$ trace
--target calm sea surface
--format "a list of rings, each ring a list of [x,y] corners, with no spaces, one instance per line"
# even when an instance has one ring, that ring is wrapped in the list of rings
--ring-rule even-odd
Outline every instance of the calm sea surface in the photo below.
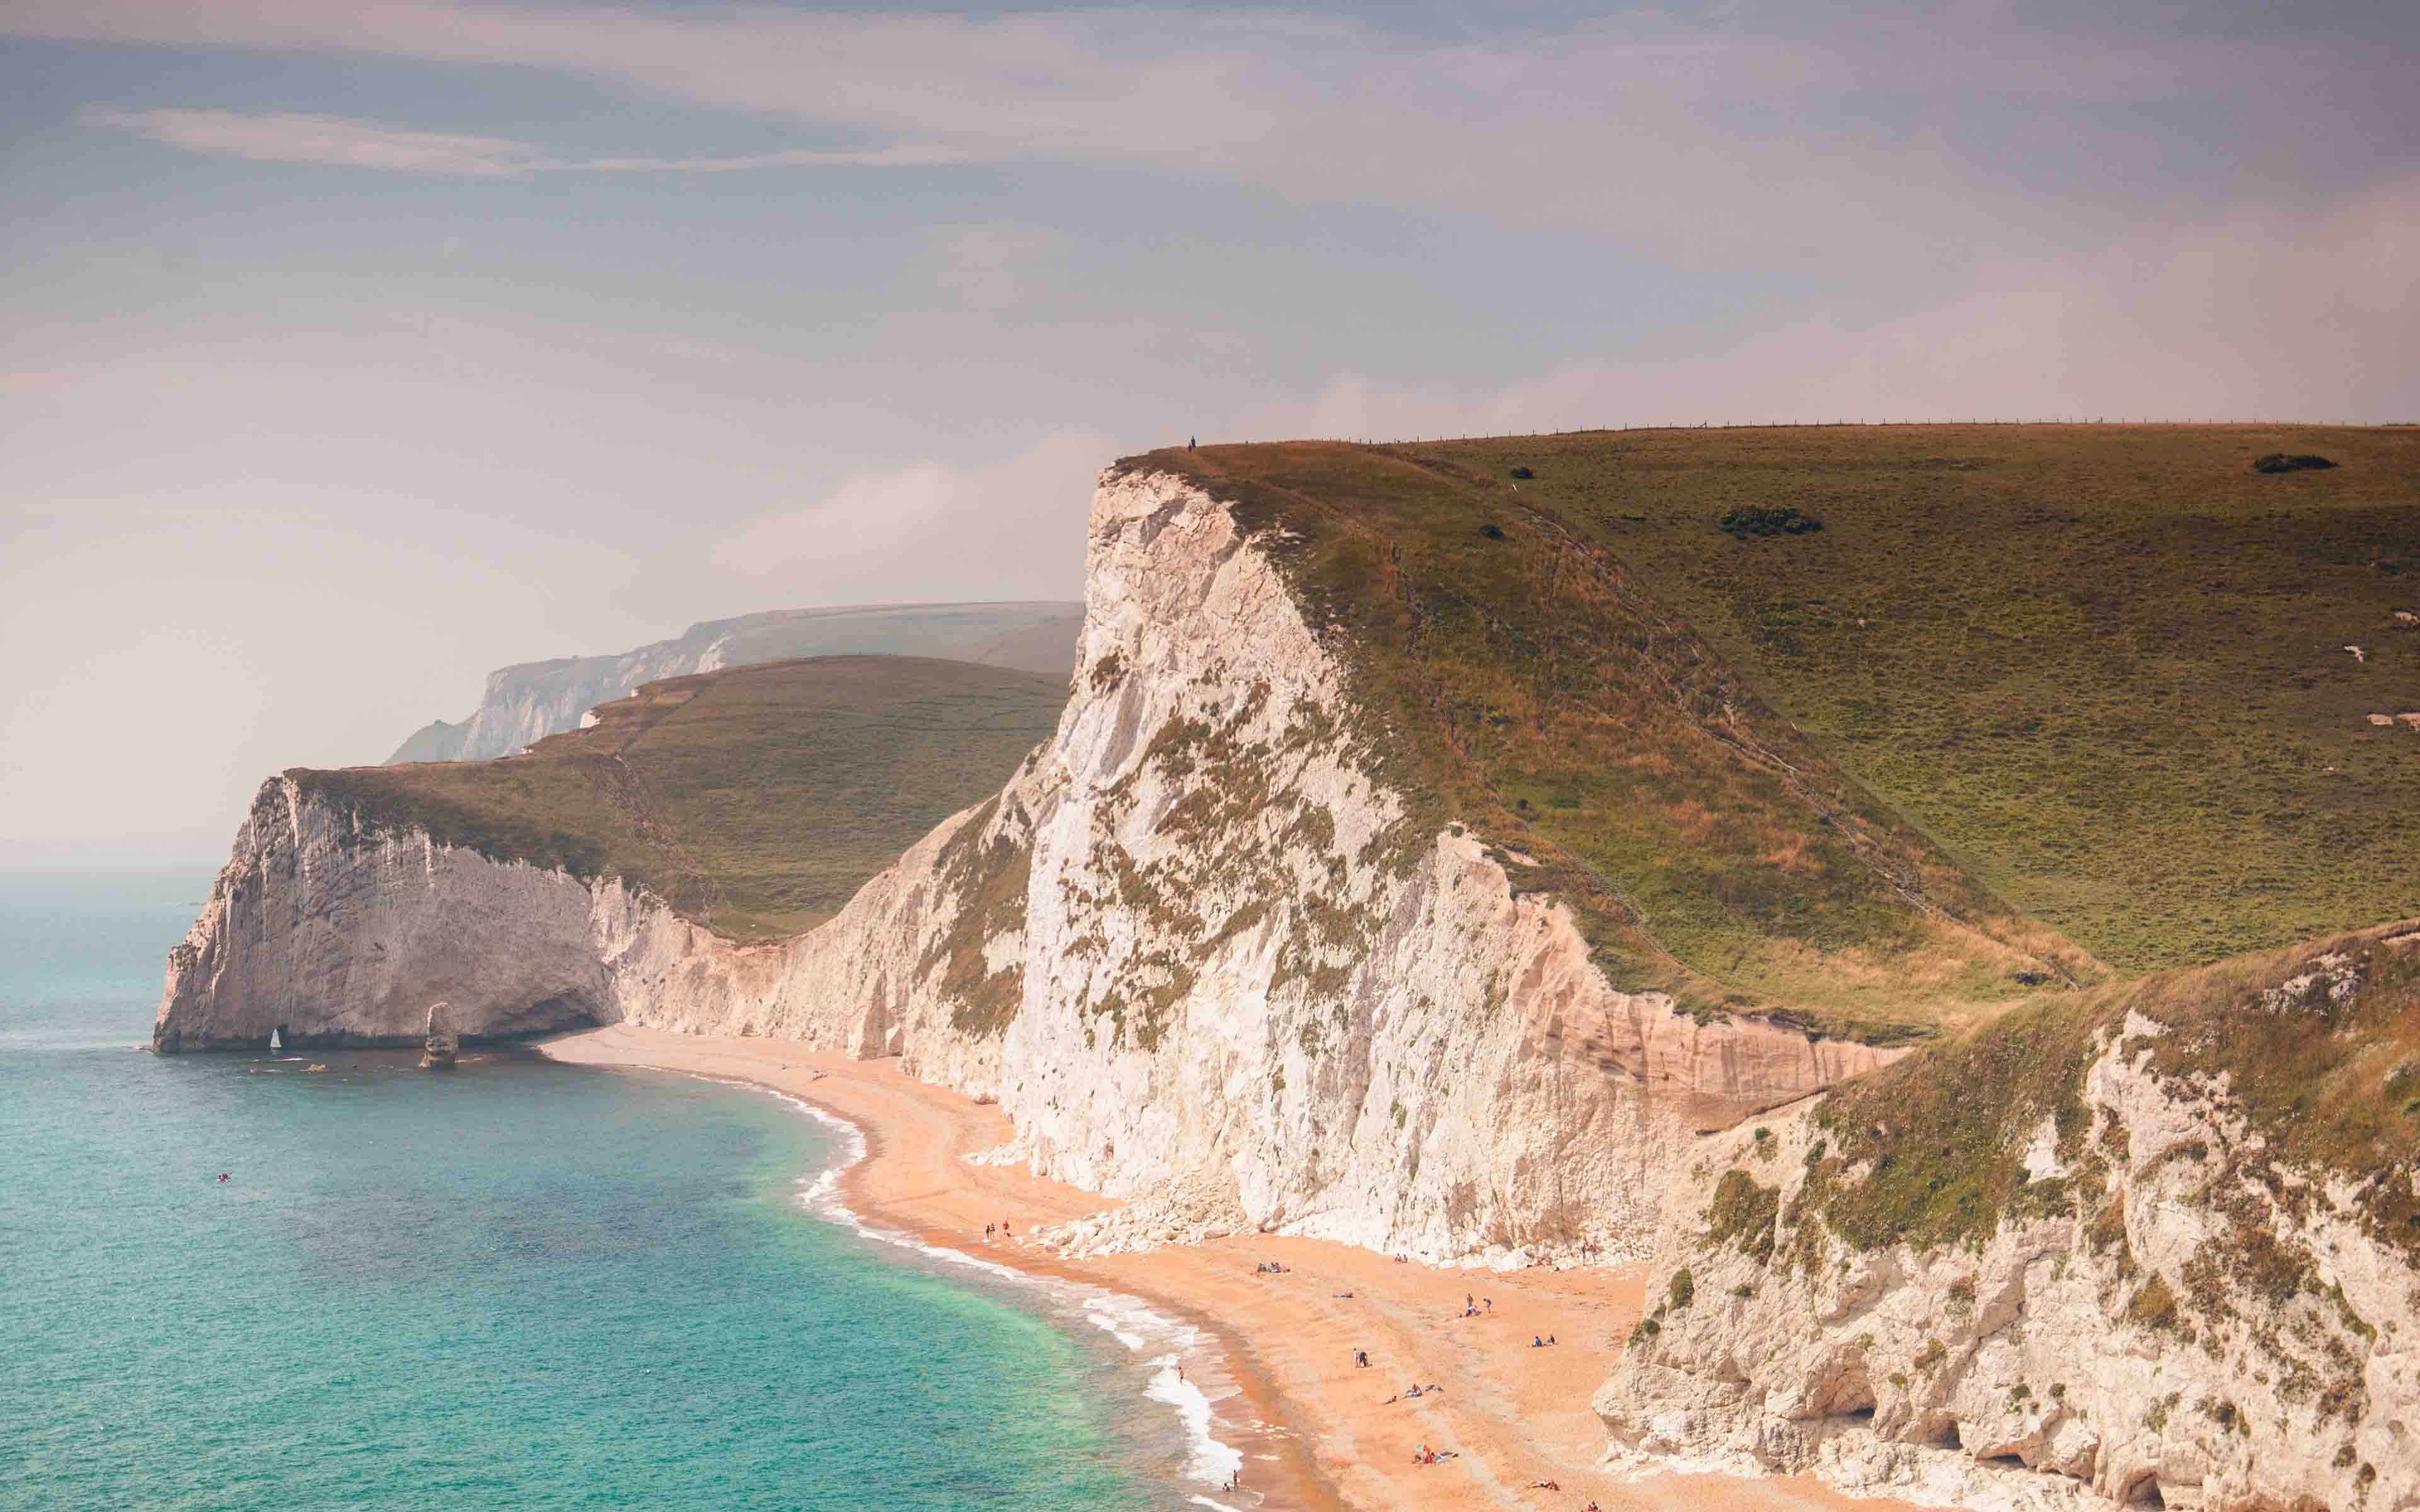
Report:
[[[433,1076],[393,1056],[328,1056],[316,1074],[300,1059],[145,1055],[166,949],[184,933],[208,886],[202,876],[0,876],[0,1506],[76,1508],[701,1507],[1121,1509],[1184,1505],[1187,1444],[1172,1414],[1142,1398],[1136,1357],[1018,1285],[948,1271],[808,1212],[798,1194],[833,1155],[835,1136],[776,1098],[685,1077],[593,1072],[509,1058]]]

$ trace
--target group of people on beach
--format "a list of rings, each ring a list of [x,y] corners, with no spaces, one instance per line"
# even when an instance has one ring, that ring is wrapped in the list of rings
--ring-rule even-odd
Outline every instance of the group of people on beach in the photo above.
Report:
[[[1004,1239],[1010,1237],[1012,1233],[1011,1226],[1005,1219],[996,1224],[985,1224],[985,1238],[987,1242],[993,1239],[996,1228],[1000,1237]]]

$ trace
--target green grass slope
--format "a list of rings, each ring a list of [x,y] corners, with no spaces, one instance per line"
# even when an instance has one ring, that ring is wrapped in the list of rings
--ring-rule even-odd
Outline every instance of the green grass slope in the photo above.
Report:
[[[2420,630],[2394,614],[2420,610],[2420,430],[2406,428],[1910,426],[1640,433],[1466,443],[1436,454],[1493,485],[1527,465],[1519,499],[1552,512],[1619,557],[1741,671],[1756,692],[2000,896],[2124,970],[2190,965],[2420,909],[2420,729],[2373,727],[2367,716],[2420,710]],[[1714,527],[1730,509],[1790,506],[1823,521],[1822,532],[1736,541]],[[2264,476],[2251,461],[2273,452],[2324,454],[2339,468]]]
[[[1357,696],[1406,738],[1380,753],[1405,785],[1519,856],[1515,877],[1576,903],[1616,980],[1670,986],[1694,1007],[1780,1009],[1848,1033],[1982,1021],[2036,988],[2205,961],[2414,911],[2420,863],[2420,732],[2370,725],[2367,714],[2420,708],[2420,634],[2393,616],[2420,595],[2420,432],[1911,425],[1887,428],[1607,433],[1388,447],[1295,442],[1163,452],[1127,461],[1186,473],[1272,535],[1279,560],[1357,671]],[[1796,508],[1823,530],[1740,539],[1719,528],[1738,507]],[[2280,450],[2333,455],[2337,471],[2257,475],[2253,456]]]
[[[546,738],[525,755],[497,760],[287,773],[306,789],[355,808],[366,833],[425,827],[442,841],[588,875],[619,875],[654,892],[681,913],[728,937],[747,941],[778,938],[816,925],[941,819],[995,793],[1027,753],[1049,733],[1066,696],[1065,680],[976,664],[903,656],[834,656],[759,664],[657,682],[597,710],[596,726]]]
[[[2420,1199],[2409,1177],[2420,1156],[2420,923],[2407,921],[2045,999],[1843,1086],[1816,1115],[1829,1137],[1823,1162],[1810,1166],[1810,1198],[1854,1246],[1980,1244],[2009,1213],[2072,1203],[2077,1183],[2032,1181],[2024,1157],[2031,1134],[2046,1117],[2055,1121],[2062,1162],[2101,1165],[2084,1102],[2084,1073],[2102,1044],[2137,1014],[2172,1031],[2127,1043],[2128,1055],[2149,1050],[2154,1071],[2220,1095],[2259,1137],[2245,1141],[2238,1158],[2265,1171],[2332,1172],[2356,1180],[2356,1208],[2379,1237],[2420,1257]]]

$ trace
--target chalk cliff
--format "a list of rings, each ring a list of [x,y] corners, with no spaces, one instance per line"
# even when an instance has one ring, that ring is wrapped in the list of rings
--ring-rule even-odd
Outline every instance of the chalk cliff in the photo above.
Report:
[[[1693,1018],[1662,994],[1614,991],[1566,906],[1545,894],[1517,894],[1498,856],[1458,825],[1430,826],[1373,774],[1388,733],[1356,717],[1338,665],[1276,569],[1220,502],[1167,474],[1109,476],[1094,501],[1080,665],[1058,730],[993,799],[940,825],[823,926],[782,944],[741,948],[679,918],[650,894],[363,825],[358,816],[280,778],[263,787],[195,931],[174,953],[154,1041],[164,1050],[257,1044],[280,1027],[289,1044],[419,1043],[429,1001],[443,997],[469,1038],[620,1020],[687,1031],[761,1034],[902,1059],[911,1073],[1000,1101],[1018,1130],[1012,1154],[1054,1176],[1145,1202],[1100,1243],[1130,1242],[1206,1224],[1280,1227],[1435,1257],[1637,1252],[1645,1242],[1665,1179],[1700,1129],[1794,1098],[1892,1056],[1746,1016]]]
[[[1062,1237],[1100,1247],[1254,1227],[1318,1235],[1435,1259],[1652,1256],[1652,1313],[1595,1402],[1619,1459],[1801,1472],[1933,1504],[2420,1508],[2413,1341],[2420,1336],[2420,929],[2394,926],[2274,956],[2115,983],[2065,943],[1985,918],[1988,904],[1765,712],[1629,574],[1553,520],[1495,499],[1433,532],[1479,543],[1412,574],[1404,502],[1431,474],[1345,479],[1320,506],[1368,552],[1305,569],[1282,502],[1339,478],[1310,452],[1240,504],[1148,465],[1106,474],[1094,502],[1075,683],[1053,733],[993,795],[940,823],[815,929],[770,944],[737,945],[602,866],[578,875],[439,839],[287,777],[263,786],[195,930],[173,953],[154,1040],[160,1049],[422,1043],[437,1000],[467,1039],[605,1022],[779,1038],[899,1061],[909,1073],[1000,1103],[1015,1124],[1005,1158],[1132,1202]],[[1806,1024],[1880,1025],[1913,998],[1966,990],[1975,1031],[1906,1054],[1801,1028],[1777,969],[1823,958]],[[1714,918],[1716,903],[1769,930],[1763,997],[1652,955],[1659,918]],[[1618,814],[1623,803],[1680,817],[1641,844],[1654,865],[1541,822],[1531,856],[1515,814]],[[1364,702],[1370,656],[1421,662],[1430,680],[1388,706],[1453,716],[1413,732]],[[1402,754],[1443,728],[1465,785],[1448,800]],[[1484,764],[1520,732],[1568,773]],[[1870,1020],[1858,992],[1892,989]]]
[[[1672,1191],[1648,1292],[1655,1309],[1594,1401],[1621,1459],[1820,1473],[1851,1489],[1958,1506],[2143,1505],[2223,1509],[2420,1506],[2420,1287],[2414,1287],[2414,1170],[2300,1156],[2285,1129],[2338,1111],[2365,1120],[2394,1112],[2282,1105],[2288,1125],[2264,1117],[2258,1087],[2313,1039],[2348,1071],[2393,1044],[2420,962],[2420,925],[2360,935],[2265,975],[2276,984],[2224,993],[2214,1016],[2175,1012],[2151,994],[2089,1031],[2072,1060],[2037,1026],[1986,1040],[1975,1057],[1931,1072],[1970,1108],[1932,1119],[1916,1098],[1812,1106],[1727,1134],[1695,1151]],[[1993,1072],[2033,1057],[2055,1069],[2031,1138],[2003,1139],[1993,1120],[2013,1100]],[[2316,1090],[2330,1068],[2304,1060],[2290,1071]]]
[[[1058,676],[1066,673],[1081,616],[1081,605],[1054,602],[989,604],[879,605],[770,611],[694,625],[680,636],[614,655],[559,658],[505,667],[489,673],[478,709],[461,722],[433,721],[405,739],[386,762],[475,761],[509,755],[546,736],[577,728],[587,711],[658,680],[777,659],[844,655],[907,655],[962,660]]]

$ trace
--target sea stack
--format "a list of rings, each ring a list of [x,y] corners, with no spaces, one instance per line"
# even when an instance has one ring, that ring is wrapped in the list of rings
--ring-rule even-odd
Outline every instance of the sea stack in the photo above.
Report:
[[[450,1004],[441,1001],[431,1005],[428,1011],[424,1054],[419,1063],[422,1069],[451,1070],[456,1066],[458,1051],[458,1034],[455,1026]]]

